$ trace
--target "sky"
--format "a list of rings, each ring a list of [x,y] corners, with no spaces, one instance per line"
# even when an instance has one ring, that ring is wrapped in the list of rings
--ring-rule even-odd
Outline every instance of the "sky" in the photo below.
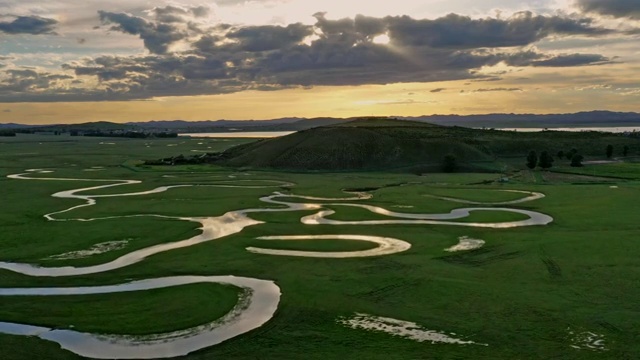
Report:
[[[392,1],[298,0],[178,0],[172,1],[128,0],[0,0],[0,123],[14,122],[28,124],[169,120],[266,119],[294,117],[414,116],[438,114],[532,113],[550,114],[597,110],[640,111],[640,0],[396,0]]]

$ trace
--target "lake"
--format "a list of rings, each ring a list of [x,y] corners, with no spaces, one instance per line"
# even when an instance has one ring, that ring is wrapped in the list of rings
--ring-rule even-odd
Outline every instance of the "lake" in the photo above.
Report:
[[[531,132],[537,132],[546,130],[553,131],[570,131],[574,132],[585,131],[596,131],[603,132],[622,133],[627,132],[640,131],[640,127],[572,127],[570,128],[496,128],[497,130],[508,131]]]
[[[187,133],[179,134],[179,136],[193,137],[196,138],[274,138],[289,135],[295,133],[294,131],[281,131],[277,132],[230,132],[208,133]],[[546,130],[555,131],[570,131],[574,132],[583,131],[594,131],[618,133],[640,131],[640,127],[593,127],[549,128],[496,128],[494,129],[505,131],[532,132],[537,132]]]
[[[293,131],[282,131],[278,132],[237,132],[215,133],[191,133],[179,134],[179,136],[183,136],[201,138],[273,138],[285,136],[294,133]]]

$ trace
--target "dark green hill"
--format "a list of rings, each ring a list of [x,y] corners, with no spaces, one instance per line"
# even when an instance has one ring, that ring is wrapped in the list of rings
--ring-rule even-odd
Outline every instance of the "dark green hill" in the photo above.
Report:
[[[480,146],[452,137],[443,137],[445,127],[422,123],[384,119],[370,119],[311,129],[280,138],[264,140],[230,149],[225,154],[223,164],[231,166],[309,170],[358,170],[398,168],[429,164],[439,166],[445,155],[452,153],[464,164],[480,161],[489,161],[493,159],[489,152]]]
[[[632,154],[640,151],[640,141],[621,134],[591,132],[564,132],[550,131],[531,133],[442,126],[425,123],[382,118],[368,118],[301,131],[281,138],[262,140],[230,149],[220,156],[216,163],[232,167],[272,168],[288,170],[314,170],[333,171],[415,169],[424,172],[441,170],[444,157],[448,154],[454,154],[462,171],[499,170],[496,158],[524,158],[530,150],[547,151],[554,155],[560,150],[567,151],[574,148],[586,156],[602,157],[607,145],[612,144],[619,150],[625,145],[630,146]]]

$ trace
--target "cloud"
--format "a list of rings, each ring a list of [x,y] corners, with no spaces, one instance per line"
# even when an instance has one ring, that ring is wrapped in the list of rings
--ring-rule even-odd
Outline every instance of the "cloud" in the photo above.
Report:
[[[143,18],[124,13],[117,13],[102,11],[98,11],[99,17],[103,24],[108,25],[113,24],[110,30],[138,36],[143,40],[145,46],[150,52],[158,54],[166,53],[171,45],[188,37],[187,31],[183,28],[171,23],[159,22],[153,22]]]
[[[381,105],[385,106],[394,105],[403,105],[426,104],[431,104],[438,103],[435,101],[420,101],[412,99],[405,99],[403,100],[371,100],[359,101],[355,103],[358,105]]]
[[[446,88],[438,88],[430,90],[431,93],[438,93],[442,92],[446,90]]]
[[[201,6],[185,8],[176,6],[169,5],[164,7],[156,7],[149,12],[154,15],[155,19],[159,22],[170,23],[182,23],[188,21],[189,18],[201,18],[209,16],[210,12],[210,8],[205,6]]]
[[[11,113],[13,111],[10,109],[5,109],[1,112],[7,113]]]
[[[532,50],[529,50],[510,54],[505,56],[504,62],[508,65],[516,67],[524,67],[528,66],[537,67],[570,67],[590,65],[601,65],[611,63],[611,59],[603,55],[595,54],[582,54],[578,53],[570,54],[548,55]]]
[[[521,92],[525,91],[521,88],[505,88],[499,87],[501,88],[482,88],[474,90],[467,92],[476,93],[497,92]],[[465,93],[464,89],[463,91],[462,89],[461,93]]]
[[[612,88],[613,86],[609,84],[592,84],[594,85],[581,86],[573,88],[577,91],[582,91],[601,90],[607,90]]]
[[[231,31],[226,34],[226,39],[234,41],[236,44],[229,46],[235,50],[244,51],[257,52],[275,50],[292,47],[299,44],[307,37],[313,35],[313,27],[297,23],[286,27],[276,26],[254,26],[246,27]]]
[[[392,40],[400,44],[414,46],[428,46],[436,48],[458,48],[463,49],[483,47],[511,47],[527,45],[553,35],[571,35],[598,36],[611,33],[611,30],[593,25],[592,20],[588,18],[573,18],[561,16],[542,16],[526,11],[517,13],[506,19],[489,18],[481,19],[473,19],[469,17],[453,14],[434,20],[416,20],[407,16],[391,18],[386,18]]]
[[[13,20],[7,21],[0,21],[0,32],[8,34],[20,34],[41,35],[43,34],[56,35],[55,28],[58,23],[57,20],[35,16],[9,16],[5,15],[0,17],[8,17],[13,18]]]
[[[317,13],[315,25],[302,24],[251,26],[220,24],[209,27],[194,22],[201,10],[168,6],[147,11],[148,18],[129,14],[100,11],[99,17],[111,30],[138,36],[151,54],[126,56],[99,56],[65,63],[59,73],[27,68],[12,69],[0,74],[0,102],[22,101],[51,101],[132,100],[166,96],[210,95],[252,90],[267,91],[299,87],[328,86],[346,86],[458,80],[490,80],[496,78],[495,74],[481,74],[480,69],[501,64],[513,67],[568,67],[605,64],[611,62],[609,58],[596,54],[552,54],[538,51],[531,45],[545,37],[578,36],[592,37],[609,34],[611,30],[593,25],[591,20],[557,16],[538,16],[527,12],[505,19],[473,19],[457,15],[450,15],[433,20],[417,20],[406,16],[377,18],[360,16],[335,20],[328,20],[325,14]],[[385,33],[391,41],[387,44],[377,43],[374,38]],[[433,94],[446,89],[433,89]]]
[[[44,72],[40,72],[36,70],[27,68],[20,68],[18,69],[9,69],[4,72],[5,78],[0,80],[0,98],[3,95],[19,95],[23,93],[31,93],[43,91],[49,91],[61,82],[75,78],[70,75],[59,74]]]
[[[640,19],[640,1],[636,0],[577,0],[577,4],[583,11],[597,13],[618,18]]]
[[[533,61],[528,65],[539,67],[541,66],[546,67],[572,67],[590,65],[602,65],[610,63],[612,60],[602,55],[596,54],[579,54],[560,55],[540,60]]]

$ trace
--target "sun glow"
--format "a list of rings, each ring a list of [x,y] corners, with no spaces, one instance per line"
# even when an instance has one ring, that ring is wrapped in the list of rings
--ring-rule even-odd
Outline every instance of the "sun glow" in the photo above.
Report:
[[[382,34],[373,38],[372,41],[373,43],[381,45],[387,45],[389,44],[391,40],[389,36],[386,34]]]

